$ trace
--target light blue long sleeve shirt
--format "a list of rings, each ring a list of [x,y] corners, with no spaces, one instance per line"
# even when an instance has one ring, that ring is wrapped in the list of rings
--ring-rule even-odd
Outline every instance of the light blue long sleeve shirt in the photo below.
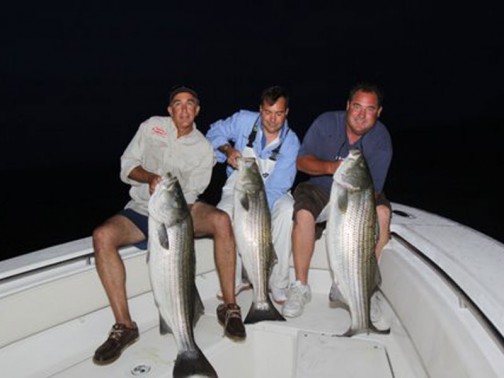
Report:
[[[272,171],[265,181],[265,187],[269,208],[272,209],[278,199],[292,188],[296,175],[296,160],[300,144],[299,139],[294,131],[289,127],[286,119],[280,133],[279,140],[264,148],[262,125],[257,132],[253,145],[253,149],[257,157],[263,159],[269,158],[277,146],[282,143],[275,165]],[[250,134],[256,121],[260,124],[260,113],[243,110],[235,113],[227,119],[217,121],[211,125],[206,135],[213,147],[217,158],[217,162],[223,163],[227,160],[226,155],[219,151],[218,147],[231,142],[238,151],[242,152],[247,145]],[[226,171],[229,178],[234,168],[228,165]]]

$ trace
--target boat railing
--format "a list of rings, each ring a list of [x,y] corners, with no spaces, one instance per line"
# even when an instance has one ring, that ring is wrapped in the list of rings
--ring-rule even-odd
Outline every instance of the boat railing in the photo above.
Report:
[[[24,290],[32,286],[36,285],[84,270],[91,269],[95,269],[94,254],[91,237],[87,237],[34,252],[6,260],[0,262],[0,298],[4,296],[20,290]],[[145,252],[133,246],[122,248],[120,252],[123,258]]]
[[[425,253],[416,247],[403,237],[396,232],[392,232],[391,236],[418,258],[423,261],[426,265],[436,273],[454,293],[457,297],[460,305],[460,307],[467,309],[487,333],[495,342],[499,347],[504,354],[504,337],[499,330],[480,307],[479,307],[455,280],[451,278],[449,274],[443,269]]]

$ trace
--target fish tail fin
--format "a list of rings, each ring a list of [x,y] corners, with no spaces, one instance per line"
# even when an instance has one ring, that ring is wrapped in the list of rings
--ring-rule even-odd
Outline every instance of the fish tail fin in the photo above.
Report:
[[[337,336],[346,337],[351,337],[358,334],[362,334],[364,333],[368,334],[373,333],[377,334],[386,335],[390,334],[390,327],[385,329],[380,329],[376,328],[370,321],[370,323],[367,328],[358,329],[354,329],[351,327],[345,332],[342,334],[337,335]]]
[[[251,324],[259,322],[268,320],[275,321],[287,321],[276,308],[268,297],[266,301],[259,306],[253,303],[252,304],[248,313],[244,321],[244,324]]]
[[[180,377],[199,376],[217,378],[218,376],[215,370],[211,364],[200,349],[196,347],[196,350],[185,351],[178,354],[174,365],[173,372],[173,377],[176,378]]]
[[[341,334],[337,334],[336,336],[341,337],[350,337],[356,334],[356,332],[351,328],[348,329],[348,330]]]

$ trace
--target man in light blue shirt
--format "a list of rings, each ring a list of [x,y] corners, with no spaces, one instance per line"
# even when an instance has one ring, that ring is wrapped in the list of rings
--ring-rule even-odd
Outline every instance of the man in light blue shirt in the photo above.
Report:
[[[268,203],[272,218],[272,239],[278,261],[273,268],[269,283],[273,298],[278,303],[283,303],[286,299],[286,292],[289,282],[289,263],[291,247],[292,214],[293,200],[290,191],[296,176],[296,160],[300,144],[299,139],[294,131],[289,128],[287,120],[289,101],[289,95],[283,87],[273,86],[263,91],[261,98],[259,112],[243,110],[235,113],[227,119],[217,121],[211,124],[206,136],[214,147],[218,162],[228,164],[227,171],[228,178],[223,188],[221,199],[217,207],[227,212],[232,219],[233,211],[233,197],[238,157],[255,157],[264,181]],[[242,282],[241,271],[241,260],[237,258],[237,292],[247,286]]]

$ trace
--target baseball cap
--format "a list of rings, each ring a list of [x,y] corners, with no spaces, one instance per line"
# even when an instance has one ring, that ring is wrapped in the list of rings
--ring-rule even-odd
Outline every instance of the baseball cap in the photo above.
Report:
[[[182,93],[189,93],[193,96],[199,101],[199,99],[198,95],[196,91],[190,87],[185,85],[177,85],[173,87],[172,88],[169,97],[169,103],[171,103],[173,99],[177,94]]]

